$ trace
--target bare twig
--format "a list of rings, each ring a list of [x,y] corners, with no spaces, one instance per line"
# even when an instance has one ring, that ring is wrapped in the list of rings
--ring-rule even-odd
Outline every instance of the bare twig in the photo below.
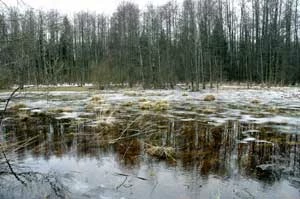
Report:
[[[128,177],[129,176],[125,176],[125,178],[123,182],[115,188],[118,190],[122,185],[125,185],[123,184],[127,181]]]
[[[9,103],[17,91],[23,87],[18,86],[20,87],[18,87],[14,90],[6,101],[6,104],[1,116],[0,121],[1,119],[0,124],[0,133],[2,133],[2,131],[3,119],[7,110],[8,104],[9,106]],[[7,157],[3,148],[1,148],[1,151],[5,160],[6,164],[8,165],[9,169],[16,179],[24,185],[26,185],[26,183],[21,179],[19,177],[13,169],[10,163],[8,158]],[[0,144],[1,146],[1,142]]]
[[[15,178],[24,185],[26,185],[26,183],[21,179],[19,177],[14,171],[5,153],[3,149],[2,152],[2,153],[9,168],[9,169]]]
[[[130,143],[126,149],[126,150],[123,155],[122,159],[124,160],[126,155],[130,148],[133,142],[133,140],[131,140]]]
[[[6,104],[1,116],[0,121],[1,119],[1,128],[2,126],[2,121],[7,110],[9,104],[11,100],[17,91],[21,89],[20,85],[19,87],[18,87],[14,90],[6,101]]]
[[[29,171],[30,172],[26,172],[14,173],[18,176],[21,176],[29,181],[32,181],[32,179],[39,179],[36,177],[42,177],[41,181],[42,180],[45,182],[49,183],[50,186],[55,195],[59,198],[68,198],[70,197],[66,197],[66,195],[64,191],[67,191],[60,181],[59,181],[53,176],[49,174],[45,175],[45,174],[39,172]],[[4,171],[2,172],[1,170],[0,175],[14,175],[13,173]]]
[[[0,3],[4,5],[8,10],[9,8],[9,6],[2,0],[0,0]]]
[[[121,173],[115,173],[115,175],[123,176],[125,177],[129,177],[132,175]],[[145,181],[149,179],[143,178],[145,177],[135,176],[131,176],[141,180]]]
[[[115,139],[110,141],[110,144],[114,144],[115,143],[123,138],[123,136],[134,123],[139,119],[143,117],[143,115],[139,115],[141,116],[136,117],[132,122],[128,124],[126,128],[124,129],[119,137]]]
[[[109,140],[109,144],[114,144],[119,141],[129,139],[143,135],[149,135],[156,132],[155,130],[151,130],[153,131],[142,132],[131,135],[125,137],[121,137],[117,139],[110,141]]]

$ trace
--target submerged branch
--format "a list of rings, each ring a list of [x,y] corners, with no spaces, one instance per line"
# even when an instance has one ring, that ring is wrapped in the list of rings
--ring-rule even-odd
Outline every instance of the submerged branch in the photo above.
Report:
[[[117,175],[126,177],[130,177],[131,175],[122,173],[117,173],[116,171],[115,175]],[[142,177],[138,176],[131,176],[134,177],[141,180],[146,181],[149,179]]]
[[[124,185],[128,178],[128,176],[125,176],[125,178],[123,182],[115,188],[118,190],[122,185]]]
[[[21,89],[20,85],[19,87],[16,88],[10,95],[8,99],[6,99],[6,102],[5,107],[3,111],[0,119],[1,121],[1,128],[2,126],[2,122],[6,112],[9,104],[11,100],[14,96],[17,91]]]
[[[18,86],[20,87],[18,87],[14,90],[6,101],[6,104],[1,116],[0,121],[0,133],[2,134],[3,119],[7,110],[9,103],[14,96],[17,91],[23,87]],[[8,159],[4,150],[1,146],[0,148],[1,149],[1,153],[2,153],[6,163],[9,169],[15,178],[24,185],[26,186],[26,185],[25,181],[22,180],[13,169],[9,161],[9,159]],[[0,147],[2,144],[3,143],[0,143]]]
[[[5,161],[9,168],[9,169],[15,178],[24,185],[26,185],[25,181],[24,181],[18,177],[20,176],[17,175],[17,173],[15,173],[6,155],[3,149],[2,152],[2,153],[4,157]]]

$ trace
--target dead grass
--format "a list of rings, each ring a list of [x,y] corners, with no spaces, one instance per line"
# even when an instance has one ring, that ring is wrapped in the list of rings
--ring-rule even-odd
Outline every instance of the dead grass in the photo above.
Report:
[[[99,103],[103,101],[103,97],[100,95],[95,95],[94,97],[93,95],[90,101],[93,103]]]
[[[145,102],[140,103],[139,107],[141,108],[139,109],[145,110],[162,111],[167,110],[169,107],[169,103],[166,101],[157,101],[153,102],[149,101],[145,101]]]
[[[213,95],[208,95],[204,97],[204,101],[210,101],[208,102],[212,101],[215,101],[216,99],[217,98]]]
[[[130,101],[123,103],[122,106],[126,107],[130,107],[134,105],[135,104],[131,101]]]
[[[250,102],[253,104],[260,104],[261,103],[260,100],[256,99],[255,99]]]
[[[137,101],[142,102],[146,102],[148,100],[144,98],[142,98]]]
[[[15,111],[19,111],[20,109],[27,108],[27,105],[20,103],[18,104],[16,104],[10,107],[10,110]]]
[[[149,146],[148,150],[147,148],[146,151],[149,155],[150,155],[160,159],[165,159],[176,160],[174,159],[175,155],[175,149],[171,147],[167,147],[153,146]]]
[[[85,109],[89,111],[93,111],[95,109],[95,105],[93,104],[89,104],[85,106]]]
[[[203,109],[201,112],[205,114],[213,114],[217,113],[217,110],[215,109],[205,108],[207,109]]]
[[[140,109],[144,110],[148,110],[152,109],[153,104],[149,101],[145,101],[147,102],[140,103],[139,108],[140,106]]]
[[[68,113],[73,112],[73,109],[70,107],[61,107],[63,108],[51,109],[47,112],[55,113],[59,113],[68,112]]]
[[[137,92],[133,91],[126,91],[125,90],[124,95],[132,97],[140,96],[141,94]]]
[[[90,99],[90,103],[86,105],[85,109],[89,111],[93,111],[100,105],[104,103],[104,98],[100,95],[95,95]]]

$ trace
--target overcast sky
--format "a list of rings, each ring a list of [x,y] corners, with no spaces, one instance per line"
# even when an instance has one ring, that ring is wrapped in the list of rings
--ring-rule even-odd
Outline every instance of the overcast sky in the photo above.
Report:
[[[103,13],[110,14],[115,11],[117,7],[123,0],[2,0],[5,2],[10,5],[18,3],[20,5],[22,1],[33,8],[46,10],[51,9],[56,9],[64,13],[71,13],[84,10],[95,11],[98,13]],[[155,5],[161,5],[169,1],[170,0],[131,0],[129,1],[138,4],[140,9],[143,9],[150,2],[151,2]],[[177,0],[178,4],[184,0]]]

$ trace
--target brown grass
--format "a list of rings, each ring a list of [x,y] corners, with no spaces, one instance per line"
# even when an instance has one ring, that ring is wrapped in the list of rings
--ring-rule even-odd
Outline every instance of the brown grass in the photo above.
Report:
[[[215,101],[216,99],[217,98],[213,95],[208,95],[204,97],[204,101]]]

